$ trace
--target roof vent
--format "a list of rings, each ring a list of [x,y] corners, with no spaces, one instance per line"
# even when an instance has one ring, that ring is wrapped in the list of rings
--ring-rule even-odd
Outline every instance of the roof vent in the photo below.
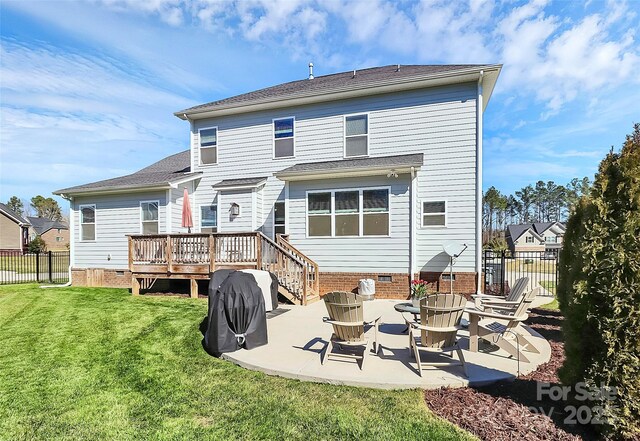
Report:
[[[313,70],[313,64],[311,61],[308,66],[309,68],[309,75],[308,79],[310,80],[314,79]]]
[[[397,64],[397,67],[396,72],[399,72],[400,70],[400,64]]]
[[[354,69],[353,72],[353,78],[357,77],[356,76],[356,69]]]

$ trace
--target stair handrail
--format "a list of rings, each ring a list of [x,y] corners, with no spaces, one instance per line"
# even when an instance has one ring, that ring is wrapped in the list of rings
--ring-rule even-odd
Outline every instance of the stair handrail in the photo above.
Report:
[[[312,267],[314,277],[312,289],[316,295],[319,294],[319,265],[312,259],[307,256],[299,250],[292,244],[281,234],[276,234],[276,242],[282,246],[295,256],[300,258],[307,265]]]

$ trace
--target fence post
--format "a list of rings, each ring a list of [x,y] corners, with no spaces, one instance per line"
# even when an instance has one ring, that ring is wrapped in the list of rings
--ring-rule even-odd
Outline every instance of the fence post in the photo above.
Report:
[[[53,262],[52,255],[52,251],[48,251],[48,267],[49,283],[53,283],[53,279],[52,262]]]
[[[35,254],[36,262],[36,282],[39,283],[40,281],[40,259],[39,261],[40,254],[38,250]]]
[[[505,293],[506,272],[505,259],[506,250],[502,250],[501,255],[501,294],[504,295]]]

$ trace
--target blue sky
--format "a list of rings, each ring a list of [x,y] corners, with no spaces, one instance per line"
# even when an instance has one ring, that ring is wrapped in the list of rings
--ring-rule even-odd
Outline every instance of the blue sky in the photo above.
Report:
[[[172,153],[188,148],[188,124],[172,115],[175,110],[307,76],[307,62],[314,61],[316,75],[386,64],[503,63],[504,68],[485,115],[484,183],[509,193],[539,179],[565,183],[575,176],[593,176],[599,161],[613,145],[617,150],[635,122],[640,122],[640,22],[638,2],[469,1],[463,2],[263,0],[241,1],[193,0],[139,0],[50,1],[2,0],[0,7],[0,202],[14,195],[27,199],[36,194],[50,195],[56,189],[127,174]]]

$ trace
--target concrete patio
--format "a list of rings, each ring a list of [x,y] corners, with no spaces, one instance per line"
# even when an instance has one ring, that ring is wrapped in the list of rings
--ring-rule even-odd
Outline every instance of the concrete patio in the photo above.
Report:
[[[486,384],[496,381],[515,378],[518,370],[518,361],[493,345],[481,344],[479,352],[469,352],[469,334],[467,330],[459,332],[460,343],[467,363],[469,378],[465,378],[461,366],[441,367],[430,367],[423,371],[423,377],[419,376],[414,360],[410,356],[408,336],[402,315],[394,310],[395,300],[373,300],[364,303],[365,319],[381,317],[378,338],[381,348],[378,356],[371,354],[362,371],[356,361],[343,361],[329,360],[322,366],[320,356],[332,332],[331,325],[323,323],[322,318],[328,315],[323,301],[306,306],[281,305],[267,320],[269,344],[249,351],[243,350],[222,355],[227,359],[245,368],[283,377],[307,381],[386,389],[457,387]],[[520,375],[536,370],[537,366],[549,360],[551,351],[548,342],[533,330],[526,328],[540,354],[527,353],[531,363],[520,362]],[[429,354],[422,352],[422,361],[432,358],[448,359],[447,355]],[[548,297],[537,300],[536,305],[549,302]],[[366,332],[373,339],[373,327]]]

